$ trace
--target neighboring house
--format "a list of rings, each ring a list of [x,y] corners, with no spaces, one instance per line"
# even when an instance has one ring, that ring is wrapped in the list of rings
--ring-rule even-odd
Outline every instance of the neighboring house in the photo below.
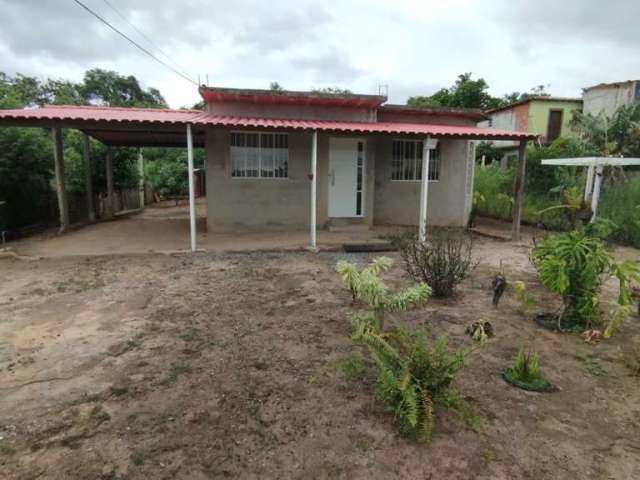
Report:
[[[206,153],[207,228],[212,232],[248,227],[255,228],[310,228],[310,245],[316,247],[315,228],[347,223],[364,225],[418,225],[420,215],[421,234],[427,226],[467,226],[472,203],[475,142],[485,140],[516,140],[524,143],[536,137],[525,132],[477,128],[476,123],[486,117],[478,110],[429,108],[419,109],[398,105],[387,105],[385,97],[373,95],[339,95],[308,92],[286,92],[202,87],[199,91],[205,103],[205,111],[129,108],[54,106],[28,110],[0,110],[0,126],[26,126],[52,128],[53,134],[61,229],[68,227],[68,221],[60,128],[76,128],[108,146],[186,146],[192,159],[192,146],[204,146]],[[108,153],[106,160],[108,198],[113,200],[112,155]],[[196,248],[195,204],[190,199],[192,249]],[[514,215],[514,239],[519,236],[519,215]],[[429,154],[428,174],[423,176],[423,160]],[[193,166],[190,162],[189,173],[193,175]]]
[[[603,113],[610,118],[620,106],[627,106],[640,101],[640,80],[630,80],[630,81],[611,83],[603,83],[583,89],[583,109],[584,113],[596,115]]]
[[[571,130],[570,125],[574,110],[582,110],[582,99],[576,98],[545,96],[533,96],[524,100],[516,102],[506,106],[487,111],[490,120],[481,123],[478,125],[504,130],[525,131],[537,135],[542,145],[551,143],[560,136],[576,136],[576,133]],[[496,141],[492,143],[504,151],[503,160],[503,165],[513,159],[517,158],[517,142],[509,141]]]

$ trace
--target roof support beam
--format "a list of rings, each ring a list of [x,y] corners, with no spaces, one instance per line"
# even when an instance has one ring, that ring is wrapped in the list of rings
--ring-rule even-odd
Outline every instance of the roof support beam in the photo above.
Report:
[[[83,133],[82,136],[82,150],[85,169],[85,187],[88,218],[89,222],[96,222],[96,215],[94,203],[92,174],[93,170],[90,152],[90,140],[89,136]]]
[[[56,188],[59,212],[60,226],[60,231],[61,233],[67,230],[69,226],[69,214],[68,201],[65,182],[63,147],[62,133],[60,128],[53,128],[51,131],[53,144],[54,160],[54,166],[56,182]]]
[[[430,152],[437,147],[438,140],[432,139],[428,136],[423,142],[421,181],[419,213],[419,219],[418,223],[419,227],[419,242],[426,242],[427,230],[428,193],[429,181]]]
[[[514,177],[513,194],[512,221],[512,241],[520,241],[521,237],[521,221],[524,190],[524,185],[526,166],[526,152],[527,140],[521,140],[518,151],[518,159],[515,178]]]
[[[197,248],[196,214],[194,182],[194,170],[193,147],[193,139],[192,135],[191,124],[186,124],[187,144],[188,172],[189,209],[190,219],[190,243],[191,251],[195,252]]]
[[[113,218],[115,210],[115,197],[113,177],[113,150],[111,147],[107,147],[105,163],[106,184],[107,188],[107,196],[105,204],[105,218],[109,219]]]
[[[317,249],[316,227],[317,219],[317,130],[312,131],[311,167],[310,174],[309,176],[311,181],[310,196],[310,249],[315,250]]]

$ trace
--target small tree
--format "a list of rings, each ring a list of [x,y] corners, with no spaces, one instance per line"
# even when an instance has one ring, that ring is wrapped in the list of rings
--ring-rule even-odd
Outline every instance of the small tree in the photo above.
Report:
[[[425,303],[431,292],[430,287],[424,283],[412,286],[398,292],[391,292],[380,277],[381,273],[389,269],[393,262],[387,257],[378,257],[368,266],[360,270],[353,264],[344,261],[338,262],[337,271],[341,276],[344,286],[351,291],[353,301],[361,300],[373,310],[361,317],[371,320],[380,331],[383,327],[385,313],[398,312],[406,310],[411,306]]]
[[[145,178],[155,192],[164,197],[184,194],[188,187],[186,167],[182,162],[161,159],[145,164]]]

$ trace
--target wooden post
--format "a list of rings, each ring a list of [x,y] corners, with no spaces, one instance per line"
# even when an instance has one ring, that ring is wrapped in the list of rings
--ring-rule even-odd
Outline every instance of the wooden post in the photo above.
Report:
[[[92,172],[93,171],[90,154],[90,140],[88,135],[83,134],[83,155],[85,166],[85,181],[86,199],[89,222],[96,222],[96,216],[93,193]]]
[[[106,175],[107,197],[105,207],[105,217],[108,219],[113,218],[115,210],[114,204],[115,200],[113,180],[113,153],[111,147],[107,147],[106,157],[105,161],[106,171]]]
[[[524,185],[526,166],[526,152],[527,140],[521,140],[518,151],[518,161],[514,180],[513,191],[512,225],[512,241],[519,241],[521,237],[521,232],[520,232],[522,209],[524,190]]]
[[[144,208],[145,204],[145,194],[144,171],[144,161],[143,152],[142,148],[139,148],[138,153],[139,186],[138,184],[139,192],[139,208]]]
[[[69,226],[69,212],[67,195],[65,181],[62,133],[60,127],[52,128],[52,134],[54,158],[54,165],[56,184],[57,197],[59,210],[60,228],[61,233],[67,230]]]

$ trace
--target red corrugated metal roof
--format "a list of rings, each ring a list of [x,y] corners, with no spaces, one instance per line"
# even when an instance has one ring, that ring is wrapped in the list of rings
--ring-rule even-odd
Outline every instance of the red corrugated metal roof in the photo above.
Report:
[[[361,133],[383,133],[403,135],[418,135],[440,137],[454,137],[474,139],[515,139],[536,138],[531,133],[465,126],[429,124],[385,122],[364,122],[292,119],[275,119],[213,115],[197,110],[180,110],[137,108],[96,107],[82,106],[49,106],[41,108],[17,110],[0,110],[0,124],[10,125],[41,126],[47,123],[67,123],[77,128],[93,129],[99,123],[126,125],[181,125],[189,123],[196,127],[216,126],[236,128],[253,128],[297,130],[312,130]]]

